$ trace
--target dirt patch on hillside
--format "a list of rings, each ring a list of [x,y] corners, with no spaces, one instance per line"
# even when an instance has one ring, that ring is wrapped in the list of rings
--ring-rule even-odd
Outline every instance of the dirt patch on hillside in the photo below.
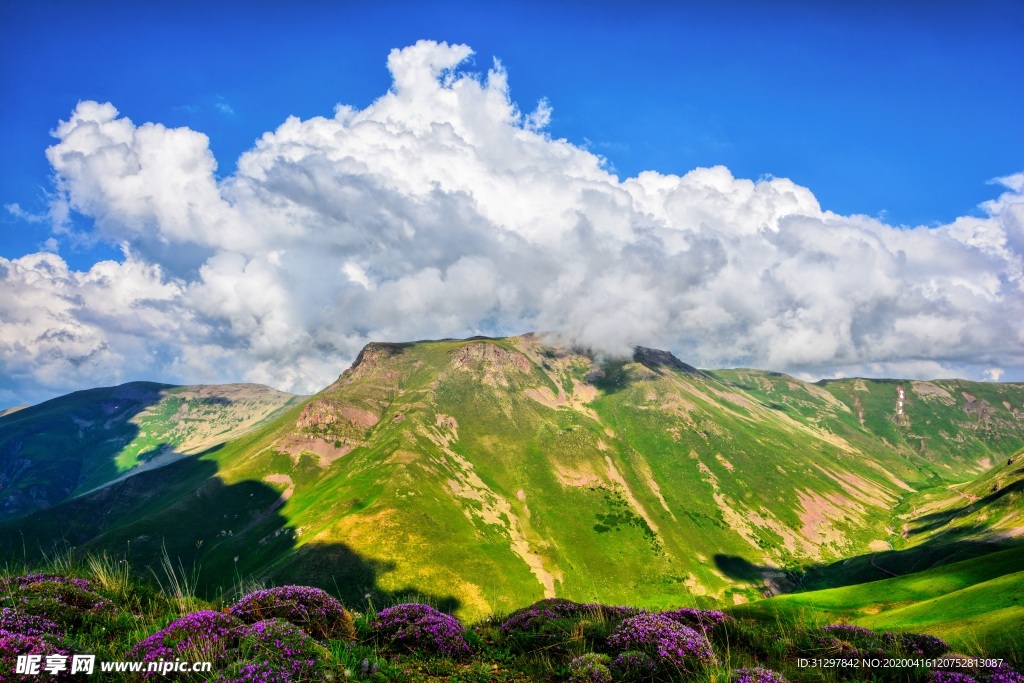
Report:
[[[450,472],[453,476],[446,482],[455,497],[480,503],[463,509],[470,521],[474,516],[486,524],[496,526],[504,530],[510,542],[510,549],[523,560],[543,587],[545,597],[555,597],[554,584],[555,576],[545,568],[543,560],[539,554],[535,552],[527,538],[524,528],[508,500],[488,487],[476,473],[470,462],[452,451],[448,450],[447,454],[454,464]]]
[[[749,421],[760,421],[763,410],[754,410],[752,408],[750,413],[741,413],[734,410],[727,404],[704,392],[696,386],[696,380],[692,378],[683,379],[673,375],[670,379],[677,388],[693,397],[710,405],[718,408],[727,414],[738,419]],[[712,389],[714,393],[722,394],[723,392]],[[689,402],[682,399],[685,404]]]
[[[566,404],[566,396],[564,392],[560,390],[557,396],[554,393],[548,386],[543,386],[538,388],[528,389],[524,391],[524,395],[552,409],[556,409]]]
[[[674,398],[663,403],[659,406],[659,410],[667,414],[680,418],[692,426],[694,419],[690,416],[690,412],[696,410],[696,405],[681,398]]]
[[[598,396],[598,389],[574,380],[573,384],[574,394],[568,395],[560,387],[557,395],[547,386],[528,389],[524,391],[524,395],[552,409],[567,407],[577,411],[598,422],[600,421],[596,413],[585,404]]]
[[[646,481],[648,486],[654,494],[665,511],[671,516],[673,520],[676,520],[675,516],[669,508],[665,499],[663,496],[657,483],[650,475],[646,475]]]
[[[608,464],[608,478],[618,485],[622,487],[622,493],[638,515],[644,518],[644,520],[654,533],[658,533],[658,526],[636,498],[626,482],[626,481],[615,467],[615,463],[613,463],[611,458],[606,455],[603,460]]]
[[[835,472],[820,465],[815,464],[816,468],[838,483],[845,491],[856,499],[865,501],[877,507],[884,508],[889,508],[898,500],[897,496],[882,488],[877,484],[851,472]]]
[[[599,397],[600,392],[595,386],[581,382],[574,378],[572,383],[573,391],[573,396],[581,403],[588,403]]]
[[[276,443],[273,447],[281,452],[289,454],[296,463],[303,453],[309,453],[317,456],[319,466],[327,467],[339,459],[347,455],[357,447],[363,445],[363,442],[349,439],[342,439],[332,442],[328,442],[322,438],[309,435],[294,434],[286,437]]]
[[[282,484],[286,486],[285,490],[280,495],[281,502],[289,500],[294,491],[294,484],[290,476],[286,474],[271,474],[263,477],[263,481],[273,484]]]
[[[951,405],[955,404],[955,398],[947,391],[941,387],[930,382],[916,381],[910,381],[911,388],[919,398],[929,401],[936,401],[944,404]]]
[[[842,507],[837,505],[827,498],[806,489],[802,491],[797,491],[799,503],[802,509],[800,516],[802,527],[800,532],[813,546],[818,547],[828,544],[844,544],[846,540],[845,535],[833,525],[833,520],[845,519],[847,514]]]
[[[385,463],[392,464],[410,464],[415,462],[420,459],[421,454],[404,450],[395,450],[385,461]]]
[[[346,404],[340,404],[327,400],[319,399],[311,402],[305,406],[295,424],[298,429],[317,428],[323,428],[336,423],[346,423],[364,429],[371,428],[379,422],[379,416],[369,410]]]
[[[556,478],[562,485],[576,488],[601,486],[606,483],[604,479],[588,467],[580,470],[576,470],[555,464],[553,470]]]
[[[746,397],[733,392],[719,390],[709,386],[709,390],[716,396],[720,398],[742,407],[753,413],[757,412],[757,406]]]
[[[467,371],[479,368],[483,373],[482,381],[489,386],[508,387],[510,377],[529,374],[532,366],[528,358],[521,353],[507,349],[495,343],[483,342],[473,342],[460,347],[451,354],[450,366],[457,369]]]
[[[916,490],[892,473],[887,470],[880,464],[869,459],[864,461],[867,464],[881,473],[895,485],[907,492],[916,492]]]
[[[417,425],[417,431],[425,435],[434,443],[442,449],[447,449],[454,443],[458,441],[458,424],[455,418],[438,412],[435,417],[435,425],[432,427]]]
[[[808,393],[826,403],[830,407],[844,412],[851,413],[850,408],[846,404],[824,388],[811,383],[801,382],[801,387]]]

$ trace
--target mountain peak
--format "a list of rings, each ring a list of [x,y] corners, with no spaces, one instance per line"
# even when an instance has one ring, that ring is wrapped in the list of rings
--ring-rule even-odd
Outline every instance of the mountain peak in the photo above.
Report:
[[[636,346],[634,352],[633,357],[633,361],[639,363],[652,370],[657,371],[659,367],[666,367],[678,370],[691,375],[698,375],[703,374],[698,369],[685,363],[679,359],[670,352],[641,346]]]

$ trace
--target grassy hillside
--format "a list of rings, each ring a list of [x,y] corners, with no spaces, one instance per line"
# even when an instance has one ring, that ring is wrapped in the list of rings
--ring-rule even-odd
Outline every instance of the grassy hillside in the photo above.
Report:
[[[977,477],[999,476],[986,468],[1024,446],[1024,434],[1014,410],[1024,404],[1024,386],[949,382],[923,383],[858,380],[811,385],[783,375],[746,370],[699,372],[660,350],[638,349],[633,358],[599,363],[585,354],[526,337],[369,345],[336,383],[259,427],[201,455],[129,479],[7,525],[1,534],[13,552],[36,553],[29,539],[60,539],[76,547],[127,552],[135,563],[155,563],[164,546],[187,567],[196,566],[208,594],[238,577],[318,585],[356,604],[422,594],[468,618],[513,609],[546,596],[645,606],[733,604],[796,588],[797,582],[855,556],[873,570],[877,556],[928,546],[936,557],[969,540],[981,552],[1015,541],[1016,488],[955,518],[973,526],[968,534],[910,533],[930,521],[914,515],[918,499],[934,502],[927,514],[946,514],[955,502],[950,485],[973,491]],[[869,579],[860,572],[840,579],[844,583]]]
[[[931,633],[941,637],[962,652],[989,652],[1019,659],[1024,652],[1024,546],[928,570],[859,585],[786,595],[735,608],[732,613],[748,617],[778,618],[784,621],[809,620],[824,623],[846,621],[876,630],[893,630]]]
[[[229,591],[208,601],[193,595],[190,580],[168,562],[146,580],[133,575],[131,565],[108,556],[86,555],[80,562],[59,556],[29,572],[7,568],[0,572],[0,667],[4,681],[34,681],[48,673],[16,673],[18,655],[36,655],[42,667],[55,655],[94,655],[92,675],[104,681],[139,681],[172,667],[173,680],[231,682],[348,680],[405,683],[609,683],[614,680],[656,683],[808,683],[854,681],[878,683],[930,683],[953,680],[959,683],[1010,683],[1022,680],[1012,660],[996,666],[955,667],[935,660],[956,656],[944,641],[926,635],[874,631],[857,627],[726,615],[720,611],[685,609],[650,612],[631,607],[576,603],[563,599],[545,600],[516,611],[465,624],[426,603],[387,603],[353,611],[322,591],[302,586],[263,587],[236,582]],[[850,664],[834,666],[800,664],[821,657],[839,657]],[[871,659],[884,657],[901,663],[889,669],[871,665]],[[202,672],[178,673],[195,661],[210,667]]]
[[[234,438],[277,415],[283,407],[295,401],[297,397],[262,386],[247,384],[181,387],[134,381],[120,386],[78,392],[0,416],[0,519],[12,519],[92,490],[130,473],[158,467],[183,456],[201,451]]]

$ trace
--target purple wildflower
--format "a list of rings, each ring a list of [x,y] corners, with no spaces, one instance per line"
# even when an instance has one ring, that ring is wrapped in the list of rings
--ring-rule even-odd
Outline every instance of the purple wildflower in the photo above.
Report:
[[[929,634],[900,633],[895,635],[887,633],[886,636],[890,636],[895,639],[900,651],[908,655],[924,657],[936,657],[950,650],[949,645],[939,638]]]
[[[272,619],[258,622],[238,629],[238,645],[236,655],[237,669],[220,677],[217,683],[249,683],[256,680],[262,683],[285,683],[318,680],[318,667],[326,652],[301,628],[282,619]]]
[[[230,613],[249,623],[274,618],[280,618],[300,627],[314,637],[355,640],[354,620],[337,599],[319,588],[303,586],[282,586],[270,589],[256,591],[244,597],[230,609]]]
[[[57,623],[45,617],[21,613],[9,607],[5,607],[0,610],[0,629],[12,633],[28,636],[42,635],[43,633],[61,635],[61,630]]]
[[[657,664],[679,667],[692,663],[707,663],[715,660],[714,654],[705,637],[694,630],[660,614],[645,614],[624,620],[608,639],[608,644],[615,649],[621,651],[633,650],[647,653]]]
[[[814,643],[813,649],[818,653],[827,653],[852,658],[883,658],[891,656],[934,657],[948,651],[949,647],[945,642],[934,636],[926,634],[900,633],[887,632],[881,633],[862,627],[849,624],[833,624],[811,632]]]
[[[190,614],[177,620],[139,643],[131,649],[131,658],[148,662],[163,659],[191,659],[197,661],[223,661],[227,652],[237,641],[236,629],[242,624],[238,618],[221,612],[207,610]],[[147,672],[144,676],[154,674]]]
[[[502,622],[501,629],[507,634],[535,631],[558,619],[571,619],[589,614],[600,615],[615,620],[619,620],[648,613],[644,609],[631,607],[609,606],[593,603],[578,603],[562,598],[547,598],[515,611]]]
[[[70,656],[70,652],[62,647],[61,642],[49,634],[27,635],[0,629],[0,666],[3,672],[0,676],[1,681],[38,681],[41,677],[37,675],[21,675],[13,673],[16,667],[17,657],[21,655],[41,655],[45,660],[46,656],[57,655]],[[67,670],[59,673],[56,677],[62,679],[70,677]]]
[[[987,679],[987,683],[1024,683],[1024,676],[1005,664],[1002,664],[994,669]]]
[[[932,671],[931,683],[979,683],[974,676],[961,672],[940,670],[942,671]]]
[[[537,602],[527,607],[517,610],[508,616],[501,625],[501,629],[507,633],[530,631],[548,622],[562,618],[571,618],[577,616],[583,612],[587,606],[563,598],[549,598]]]
[[[427,605],[417,603],[399,604],[383,610],[370,622],[370,627],[376,636],[393,644],[413,651],[423,649],[454,657],[470,653],[470,648],[464,637],[465,629],[458,620]]]
[[[569,664],[570,675],[569,683],[611,683],[612,675],[607,665],[610,659],[607,655],[592,653],[588,653],[571,660]]]
[[[657,672],[658,666],[656,662],[647,653],[638,651],[627,651],[619,654],[613,662],[612,668],[626,677],[630,679],[637,678],[648,678],[652,675]]]
[[[730,619],[726,614],[718,610],[706,610],[686,608],[660,612],[661,615],[669,618],[685,626],[695,629],[705,631]]]
[[[732,683],[786,683],[785,679],[779,674],[769,669],[758,666],[751,668],[741,668],[733,671],[734,678]]]
[[[33,574],[6,580],[5,585],[7,592],[0,596],[0,605],[11,608],[20,614],[41,617],[64,628],[80,625],[87,614],[96,614],[109,607],[110,602],[93,592],[90,581],[46,574]]]
[[[93,584],[90,580],[82,578],[68,577],[62,575],[42,573],[34,573],[26,575],[10,578],[5,580],[6,584],[15,586],[21,588],[39,583],[59,583],[73,585],[84,590],[94,590]]]

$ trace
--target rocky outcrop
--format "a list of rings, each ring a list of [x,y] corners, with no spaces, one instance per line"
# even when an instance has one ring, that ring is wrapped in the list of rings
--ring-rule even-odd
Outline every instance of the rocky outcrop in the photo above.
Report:
[[[652,370],[658,372],[660,367],[665,367],[678,370],[691,375],[697,376],[702,374],[700,370],[681,361],[670,352],[641,346],[637,346],[634,351],[633,357],[633,361],[639,363]]]

